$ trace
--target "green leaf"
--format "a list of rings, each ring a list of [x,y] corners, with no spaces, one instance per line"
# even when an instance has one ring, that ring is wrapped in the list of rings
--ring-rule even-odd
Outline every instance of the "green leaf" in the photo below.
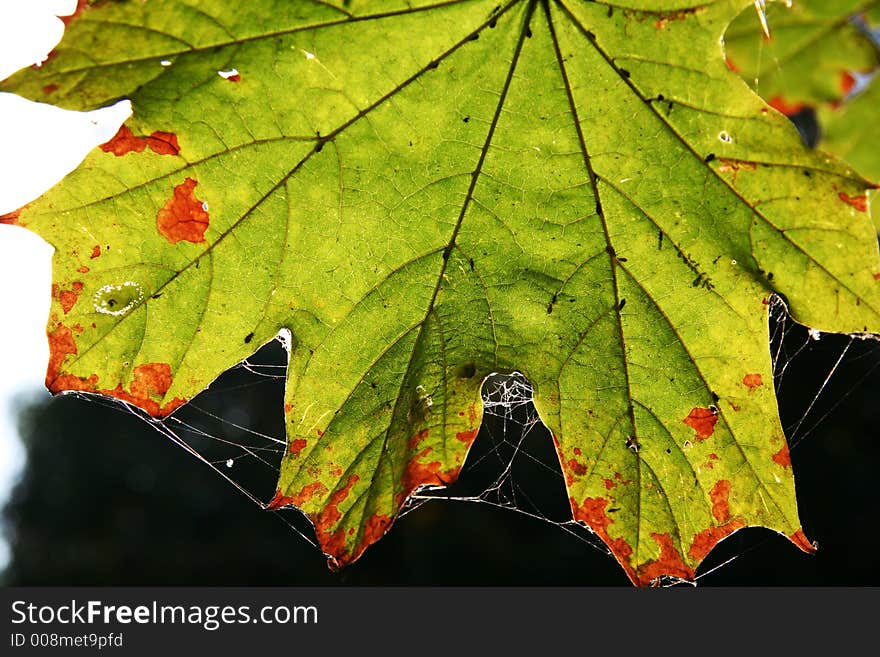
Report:
[[[880,55],[870,39],[853,20],[869,11],[878,11],[879,0],[798,0],[789,7],[780,2],[767,5],[766,18],[771,36],[768,40],[754,11],[745,11],[733,21],[724,37],[728,62],[756,92],[762,95],[772,106],[786,114],[793,114],[805,106],[840,103],[855,83],[853,73],[868,72],[880,65]]]
[[[270,509],[294,503],[309,515],[332,566],[349,564],[390,527],[408,496],[420,486],[454,482],[481,422],[481,382],[491,372],[523,371],[534,387],[535,404],[555,439],[574,518],[593,527],[635,584],[667,576],[689,579],[715,543],[743,526],[769,526],[811,552],[798,519],[790,460],[777,412],[768,342],[768,307],[773,293],[784,295],[794,319],[827,332],[878,331],[880,257],[863,200],[867,183],[836,161],[804,149],[789,121],[766,106],[725,64],[720,43],[727,25],[749,1],[631,3],[632,9],[578,0],[327,1],[230,3],[159,0],[102,4],[82,12],[51,62],[10,80],[9,89],[83,109],[130,96],[135,119],[55,190],[21,211],[16,220],[56,245],[51,323],[50,390],[99,390],[164,416],[285,328],[292,334],[285,407],[289,447]]]
[[[838,108],[822,108],[819,113],[821,125],[825,126],[819,147],[840,157],[863,175],[875,182],[880,181],[880,123],[878,119],[878,108],[880,108],[880,86],[875,77],[868,87]]]

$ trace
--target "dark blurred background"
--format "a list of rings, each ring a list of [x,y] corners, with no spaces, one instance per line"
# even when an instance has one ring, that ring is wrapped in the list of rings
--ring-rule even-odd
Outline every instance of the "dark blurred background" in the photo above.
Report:
[[[488,418],[452,495],[467,496],[498,488],[485,499],[529,511],[530,515],[479,502],[430,500],[407,514],[356,563],[339,573],[328,572],[322,554],[294,529],[313,536],[297,512],[265,512],[212,469],[130,412],[80,397],[64,396],[21,408],[21,430],[27,453],[27,466],[3,515],[12,557],[4,576],[6,585],[630,585],[616,561],[592,544],[588,532],[557,524],[568,517],[567,503],[550,437],[540,425],[526,433],[519,447],[544,465],[522,453],[512,461],[511,475],[494,487],[523,433],[517,427],[505,434],[502,418]],[[880,348],[876,342],[826,334],[813,341],[803,328],[788,322],[773,331],[781,414],[791,442],[800,513],[807,536],[819,542],[818,554],[806,556],[778,534],[762,529],[742,530],[718,546],[699,570],[701,585],[880,585],[880,559],[876,546],[878,423],[880,419]],[[224,375],[169,427],[262,501],[274,492],[275,472],[256,457],[242,455],[241,444],[270,464],[277,461],[278,446],[235,425],[277,437],[283,436],[281,378],[264,375],[285,361],[279,343],[271,343],[252,360],[253,368],[238,368]],[[522,422],[530,410],[522,406],[513,413]],[[186,429],[186,422],[211,437]],[[226,457],[233,456],[233,467],[226,468]]]

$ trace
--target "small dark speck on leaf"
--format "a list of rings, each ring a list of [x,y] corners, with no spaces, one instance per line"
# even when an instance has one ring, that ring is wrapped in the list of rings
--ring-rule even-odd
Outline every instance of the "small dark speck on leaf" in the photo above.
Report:
[[[152,299],[157,299],[161,297],[162,293],[157,293],[151,296]]]
[[[705,162],[710,162],[716,159],[716,157],[714,153],[709,153],[705,158]]]
[[[470,119],[470,117],[468,116],[466,116],[462,119],[464,123],[468,123]]]
[[[439,65],[439,61],[431,61],[427,66],[428,69],[437,69]]]
[[[489,24],[489,27],[493,29],[496,27],[497,23],[497,19],[493,19]]]
[[[479,33],[473,33],[473,34],[469,36],[467,40],[470,41],[475,41],[479,39]]]
[[[618,305],[618,311],[622,310],[625,307],[626,301],[625,297],[624,299],[621,299]]]
[[[666,451],[667,454],[671,454],[671,448],[667,448]]]
[[[475,267],[474,259],[470,257],[469,262],[469,266],[471,271],[474,271]]]
[[[607,9],[607,17],[611,18],[612,16],[613,18],[614,11],[614,7],[611,5],[609,5]]]
[[[244,339],[244,343],[247,344],[251,342],[254,336],[254,332],[250,332]]]
[[[465,378],[469,379],[473,377],[476,373],[476,368],[474,362],[468,362],[458,366],[454,371],[454,375],[458,378]]]
[[[619,71],[620,75],[625,78],[630,78],[630,73],[627,69],[620,68]]]
[[[526,38],[531,38],[532,36],[532,32],[530,27],[526,27],[526,31],[525,34]]]
[[[658,250],[662,250],[663,244],[663,233],[662,231],[658,231]]]

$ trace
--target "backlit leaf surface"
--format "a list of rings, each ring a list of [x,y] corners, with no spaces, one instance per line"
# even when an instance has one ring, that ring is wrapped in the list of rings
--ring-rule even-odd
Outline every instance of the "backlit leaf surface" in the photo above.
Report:
[[[333,567],[350,563],[387,531],[405,500],[419,486],[454,482],[481,423],[480,383],[491,372],[522,371],[533,384],[538,412],[554,435],[574,518],[593,527],[634,583],[647,584],[664,575],[689,579],[715,543],[743,526],[769,526],[810,552],[798,518],[791,465],[776,407],[768,342],[768,306],[772,293],[783,293],[796,320],[827,332],[880,331],[880,267],[862,179],[835,161],[802,148],[795,129],[754,94],[725,64],[721,35],[747,2],[528,0],[226,2],[155,0],[103,3],[83,10],[48,64],[9,80],[7,89],[79,109],[131,97],[134,119],[58,187],[11,218],[56,246],[48,388],[104,392],[165,416],[285,328],[292,334],[285,403],[288,443],[272,508],[293,504],[307,512]]]

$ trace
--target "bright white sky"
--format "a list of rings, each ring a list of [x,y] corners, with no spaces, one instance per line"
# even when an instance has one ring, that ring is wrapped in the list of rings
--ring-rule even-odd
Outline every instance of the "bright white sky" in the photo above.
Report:
[[[52,247],[34,234],[22,228],[0,224],[0,396],[0,508],[4,504],[23,464],[24,453],[18,437],[15,410],[20,400],[49,397],[43,384],[48,358],[48,347],[45,332],[50,300]],[[113,136],[131,111],[128,101],[95,112],[79,113],[25,100],[12,94],[0,93],[0,215],[13,211],[39,196],[77,166],[89,151]],[[75,10],[77,0],[0,0],[0,81],[20,69],[41,62],[62,37],[64,25],[56,16],[69,15]],[[0,570],[8,563],[8,549],[5,541],[0,540]]]

